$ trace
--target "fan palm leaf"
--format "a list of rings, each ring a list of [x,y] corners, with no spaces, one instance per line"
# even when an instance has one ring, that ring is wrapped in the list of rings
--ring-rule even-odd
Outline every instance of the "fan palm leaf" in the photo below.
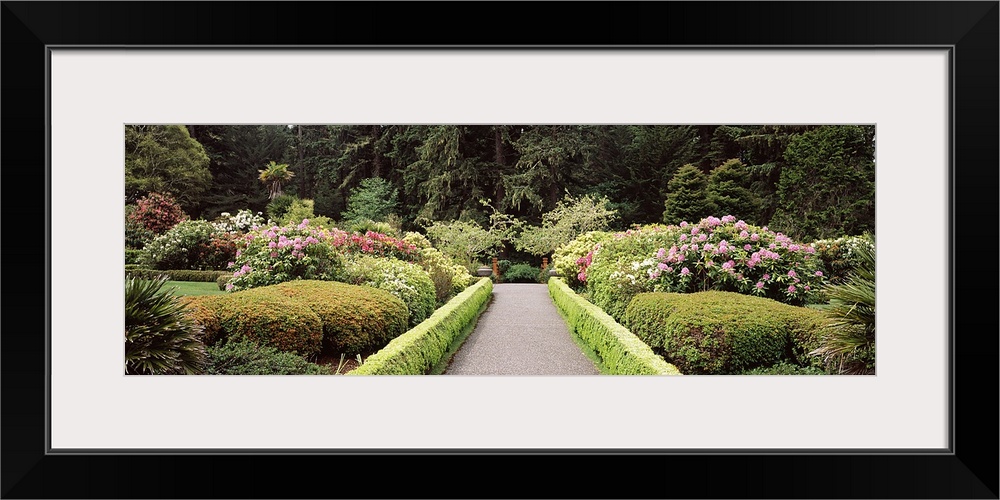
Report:
[[[178,301],[171,291],[162,289],[167,280],[165,275],[151,281],[129,276],[125,285],[125,366],[127,374],[203,374],[208,363],[205,347],[201,339],[202,328],[191,320],[186,313],[186,306]]]

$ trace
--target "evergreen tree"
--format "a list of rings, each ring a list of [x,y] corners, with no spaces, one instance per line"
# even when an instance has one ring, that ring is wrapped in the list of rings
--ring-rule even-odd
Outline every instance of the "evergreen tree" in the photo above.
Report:
[[[712,214],[715,208],[707,197],[707,177],[703,172],[693,165],[689,164],[682,167],[671,179],[668,184],[668,191],[665,203],[665,210],[663,214],[663,221],[668,224],[677,224],[683,221],[694,222]]]
[[[187,213],[193,213],[203,193],[210,187],[212,178],[208,168],[209,159],[203,146],[191,136],[184,125],[126,125],[125,130],[125,188],[126,202],[131,203],[152,191],[172,195]]]
[[[786,164],[782,170],[777,192],[778,208],[770,224],[775,229],[783,232],[796,239],[804,241],[875,232],[875,193],[874,126],[824,126],[801,134],[791,140],[784,155]]]
[[[395,214],[398,203],[398,190],[382,177],[372,177],[361,182],[358,188],[353,191],[348,200],[348,208],[342,215],[343,221],[350,221],[369,220],[377,222],[384,222],[389,215]]]
[[[731,215],[752,224],[759,224],[759,212],[758,201],[751,190],[747,186],[750,180],[748,171],[739,159],[730,159],[710,172],[707,184],[707,193],[708,201],[714,206],[718,216]]]

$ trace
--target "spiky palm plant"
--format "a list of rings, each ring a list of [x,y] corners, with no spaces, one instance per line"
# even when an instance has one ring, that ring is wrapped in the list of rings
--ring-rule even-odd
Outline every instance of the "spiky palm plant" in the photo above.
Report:
[[[208,362],[205,346],[201,340],[202,328],[191,320],[186,314],[186,306],[169,290],[162,289],[167,280],[166,275],[152,281],[128,276],[125,285],[125,368],[127,374],[201,374],[205,372]]]
[[[821,346],[811,353],[820,357],[830,366],[836,367],[838,373],[851,374],[870,374],[875,372],[875,242],[873,234],[865,233],[864,240],[867,244],[861,245],[857,248],[859,265],[849,273],[842,284],[825,286],[825,291],[830,300],[830,307],[826,311],[833,321],[821,337]]]
[[[272,161],[263,169],[259,170],[259,179],[264,183],[269,185],[270,192],[269,199],[272,200],[283,194],[281,188],[283,183],[290,181],[294,177],[294,173],[289,170],[289,164],[279,164]]]

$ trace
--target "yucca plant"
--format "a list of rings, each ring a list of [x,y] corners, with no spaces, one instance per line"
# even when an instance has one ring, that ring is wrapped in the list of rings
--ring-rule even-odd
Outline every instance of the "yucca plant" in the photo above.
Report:
[[[127,374],[203,374],[208,364],[206,349],[201,339],[202,328],[191,320],[186,314],[186,306],[180,302],[170,289],[164,291],[163,287],[167,280],[165,275],[151,281],[128,275],[125,285],[125,368]]]
[[[858,266],[849,272],[841,284],[825,286],[824,291],[830,299],[830,306],[826,311],[832,322],[821,337],[821,346],[810,353],[821,357],[827,364],[843,374],[871,374],[875,372],[875,242],[873,234],[865,233],[864,243],[857,248]]]

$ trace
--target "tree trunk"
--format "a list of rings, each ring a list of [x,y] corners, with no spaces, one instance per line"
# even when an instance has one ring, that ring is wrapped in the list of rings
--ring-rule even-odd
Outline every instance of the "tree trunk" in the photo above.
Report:
[[[499,204],[505,198],[505,191],[503,183],[503,175],[506,170],[506,156],[504,151],[503,136],[503,125],[494,127],[495,151],[495,162],[499,167],[500,171],[494,176],[496,180],[495,198]],[[506,256],[506,247],[503,252]]]
[[[382,165],[383,163],[381,155],[377,147],[377,143],[381,135],[380,125],[371,125],[371,132],[373,156],[373,170],[372,175],[376,177],[382,177]]]

